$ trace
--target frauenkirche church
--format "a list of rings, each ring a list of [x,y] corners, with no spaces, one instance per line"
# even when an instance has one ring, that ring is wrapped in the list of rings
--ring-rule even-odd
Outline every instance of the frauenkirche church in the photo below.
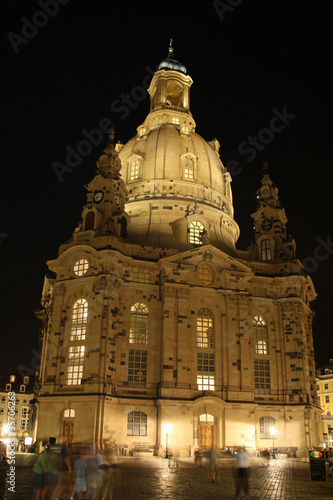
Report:
[[[60,246],[57,258],[48,262],[51,277],[45,279],[42,298],[41,365],[39,376],[37,440],[47,440],[50,435],[67,442],[117,447],[128,451],[143,450],[163,455],[168,446],[176,453],[187,457],[197,448],[245,446],[259,450],[270,447],[274,435],[276,448],[303,456],[307,449],[318,445],[321,414],[316,394],[311,302],[316,296],[313,284],[295,255],[295,242],[286,233],[287,218],[265,164],[257,195],[258,205],[252,216],[255,230],[255,242],[246,251],[235,249],[239,231],[234,215],[230,175],[220,159],[218,140],[206,141],[194,131],[196,126],[190,110],[190,90],[192,80],[184,66],[175,59],[170,45],[168,57],[160,63],[149,87],[150,112],[133,137],[124,145],[115,142],[112,134],[97,163],[96,175],[87,186],[87,201],[79,224],[70,240]]]

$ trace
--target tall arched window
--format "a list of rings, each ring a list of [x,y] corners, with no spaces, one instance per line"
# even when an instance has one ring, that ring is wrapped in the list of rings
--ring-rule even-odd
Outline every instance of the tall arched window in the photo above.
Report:
[[[275,428],[276,422],[274,418],[269,416],[265,416],[260,418],[259,422],[260,430],[260,438],[263,439],[271,439],[272,437],[271,428]]]
[[[202,223],[198,221],[193,221],[190,223],[189,232],[189,243],[191,244],[200,245],[203,243],[202,238],[202,236],[204,232],[204,227]]]
[[[147,434],[147,415],[144,413],[140,411],[133,411],[128,414],[127,421],[127,435],[130,436],[146,436]]]
[[[74,341],[77,340],[85,340],[86,336],[86,329],[88,314],[88,303],[86,299],[82,298],[76,301],[73,306],[72,311],[72,322],[70,340]]]
[[[86,216],[85,219],[85,225],[84,230],[86,231],[94,229],[95,219],[95,214],[93,211],[89,211]]]
[[[148,344],[148,309],[146,305],[142,303],[136,303],[131,307],[130,320],[130,326],[129,343],[140,344]]]
[[[267,238],[266,238],[261,241],[261,259],[262,261],[271,260],[272,258],[272,252],[271,241]]]
[[[256,354],[264,354],[264,355],[268,354],[268,338],[267,325],[265,320],[260,316],[257,315],[253,317],[252,324],[253,334],[254,350]]]
[[[214,348],[214,316],[212,311],[209,308],[203,307],[198,311],[197,320],[197,347],[208,348]]]

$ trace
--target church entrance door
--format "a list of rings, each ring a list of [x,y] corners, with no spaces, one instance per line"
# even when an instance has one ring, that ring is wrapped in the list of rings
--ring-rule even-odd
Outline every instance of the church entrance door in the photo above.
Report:
[[[69,444],[73,442],[73,435],[74,425],[74,421],[66,420],[64,420],[63,423],[63,441],[67,444]]]
[[[211,449],[214,443],[214,425],[210,424],[200,424],[200,447],[202,450],[206,450]]]

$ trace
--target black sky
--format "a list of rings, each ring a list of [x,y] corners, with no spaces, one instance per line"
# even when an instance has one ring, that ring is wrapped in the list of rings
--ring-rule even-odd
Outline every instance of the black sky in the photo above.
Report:
[[[197,132],[207,140],[217,138],[221,145],[221,158],[224,164],[237,163],[239,174],[233,176],[234,214],[242,232],[237,248],[245,248],[253,238],[250,214],[256,210],[256,191],[260,184],[263,160],[269,162],[271,177],[280,190],[280,198],[289,220],[287,228],[296,241],[298,258],[309,263],[318,297],[313,305],[315,311],[314,334],[316,360],[320,363],[333,357],[330,307],[332,302],[333,250],[329,244],[317,254],[315,249],[332,238],[331,210],[332,105],[331,88],[332,32],[329,2],[248,0],[202,1],[87,1],[71,0],[60,6],[54,17],[37,16],[44,1],[22,1],[11,1],[2,15],[2,132],[0,250],[1,265],[0,269],[1,291],[0,322],[1,341],[0,372],[21,365],[33,368],[39,323],[33,314],[40,306],[40,298],[47,261],[57,257],[58,246],[69,238],[79,219],[85,200],[85,186],[94,176],[96,160],[106,141],[92,150],[72,172],[64,174],[60,183],[51,166],[54,161],[65,163],[67,145],[74,150],[85,137],[82,131],[97,128],[104,117],[110,119],[115,127],[117,139],[125,143],[133,136],[149,111],[149,99],[132,99],[127,114],[111,110],[124,95],[138,95],[147,75],[167,54],[169,39],[173,37],[175,57],[185,65],[194,81],[191,91],[191,110],[197,125]],[[287,125],[251,155],[247,151],[248,136],[255,136],[269,126],[276,110],[293,116]],[[9,33],[21,36],[27,20],[43,24],[24,43]],[[314,261],[314,255],[319,255],[321,260]]]

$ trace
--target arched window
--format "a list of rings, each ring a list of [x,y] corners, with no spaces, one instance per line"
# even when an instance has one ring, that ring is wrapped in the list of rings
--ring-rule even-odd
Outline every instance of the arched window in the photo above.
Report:
[[[265,416],[260,418],[259,422],[260,428],[260,438],[263,439],[271,439],[272,437],[271,428],[275,428],[276,422],[274,418],[269,416]]]
[[[86,216],[85,219],[85,225],[84,230],[86,231],[94,229],[95,219],[95,214],[93,211],[89,211]]]
[[[76,301],[73,306],[72,311],[72,320],[71,333],[70,340],[74,341],[77,340],[85,340],[86,336],[86,329],[88,314],[88,303],[86,299],[82,298]]]
[[[265,355],[268,354],[268,335],[266,321],[260,316],[257,315],[253,317],[252,324],[253,333],[254,351],[257,354],[261,354]]]
[[[198,311],[197,320],[197,347],[206,348],[214,348],[214,316],[212,311],[209,308],[203,307]]]
[[[128,414],[127,421],[127,435],[130,436],[146,436],[147,434],[147,415],[144,413],[140,411],[133,411]]]
[[[136,303],[131,307],[130,320],[130,326],[129,343],[140,344],[148,344],[148,309],[146,305],[141,303]]]
[[[272,258],[272,252],[271,241],[267,238],[266,238],[261,241],[261,260],[264,261],[271,260]]]
[[[189,242],[190,244],[201,245],[203,241],[202,240],[202,236],[204,232],[204,227],[202,223],[198,221],[193,221],[190,223],[189,232]]]
[[[64,409],[63,416],[65,418],[74,418],[75,416],[75,410],[73,409],[66,409],[65,411]]]

